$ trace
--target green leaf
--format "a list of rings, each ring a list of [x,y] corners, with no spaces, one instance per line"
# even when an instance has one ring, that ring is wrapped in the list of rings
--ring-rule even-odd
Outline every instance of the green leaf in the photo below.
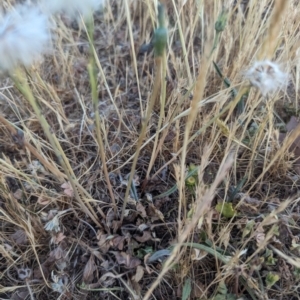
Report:
[[[267,266],[268,265],[272,266],[276,265],[277,261],[277,259],[272,256],[269,256],[266,260],[265,262]]]
[[[194,187],[195,186],[197,182],[196,183],[196,178],[192,176],[187,179],[186,180],[186,185],[190,187]]]
[[[185,281],[183,288],[182,296],[182,300],[187,300],[190,296],[192,288],[191,279],[189,278],[188,277]]]
[[[205,245],[196,243],[183,243],[182,246],[186,246],[202,250],[207,252],[212,255],[216,257],[221,261],[226,264],[227,263],[231,260],[232,257],[223,255],[214,249]]]
[[[150,246],[148,246],[137,250],[137,254],[136,256],[141,259],[143,259],[145,255],[150,254],[148,253],[152,253],[154,252],[152,247]]]
[[[252,220],[248,222],[247,223],[243,231],[242,237],[244,238],[250,233],[251,233],[252,230],[255,223],[255,222],[256,221]]]
[[[270,272],[269,272],[266,277],[266,283],[268,288],[272,287],[280,278],[281,277],[277,274]]]
[[[219,284],[218,289],[218,293],[224,295],[226,295],[228,291],[228,290],[224,282],[225,281],[221,281]]]
[[[296,280],[300,280],[300,268],[295,268],[295,270],[293,271],[294,277],[295,275]]]
[[[217,292],[219,293],[214,297],[213,296],[213,300],[235,300],[237,299],[236,296],[230,293],[228,293],[228,290],[226,284],[225,285],[224,281],[221,281],[218,286]]]
[[[273,266],[271,265],[276,265],[278,259],[274,258],[273,255],[273,251],[269,249],[266,249],[266,253],[265,251],[264,257],[266,257],[265,264],[268,265]]]
[[[232,203],[229,203],[225,202],[227,203],[218,203],[215,208],[215,209],[225,217],[227,218],[231,218],[237,213],[235,209],[233,208]]]
[[[220,294],[216,295],[213,299],[214,300],[235,300],[237,299],[235,295],[231,294],[224,295]]]

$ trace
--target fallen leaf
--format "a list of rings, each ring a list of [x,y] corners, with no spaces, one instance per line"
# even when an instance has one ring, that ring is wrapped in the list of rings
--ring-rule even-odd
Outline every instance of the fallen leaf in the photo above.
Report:
[[[286,128],[287,132],[290,132],[296,128],[300,123],[297,117],[296,116],[292,116],[289,121],[286,125]],[[299,141],[300,143],[300,140]],[[300,144],[299,145],[300,147]]]
[[[17,191],[13,193],[14,198],[18,200],[21,200],[22,199],[23,191],[20,189],[17,190]]]
[[[144,231],[142,236],[136,235],[133,236],[138,242],[143,243],[149,240],[152,240],[152,237],[150,231]]]
[[[147,215],[150,217],[152,222],[159,220],[164,221],[164,216],[161,211],[160,211],[151,203],[150,202],[149,207],[148,205],[146,212],[147,210]]]
[[[139,225],[138,228],[139,231],[142,232],[148,228],[149,228],[149,225],[144,223],[143,223]]]
[[[26,245],[28,241],[27,236],[24,230],[18,229],[15,233],[11,235],[12,240],[17,244],[20,245]]]
[[[97,235],[98,242],[97,243],[99,247],[99,250],[104,254],[106,254],[108,251],[110,247],[110,246],[107,240],[108,235],[103,233],[102,231],[98,230]]]
[[[121,278],[124,274],[125,273],[116,275],[111,272],[106,272],[108,273],[103,274],[99,280],[99,283],[101,283],[101,285],[105,287],[109,287],[114,285],[117,278]]]
[[[43,205],[44,205],[44,206],[49,204],[50,202],[50,200],[46,198],[42,197],[44,196],[39,196],[37,202],[38,204]]]
[[[138,282],[143,278],[144,274],[144,269],[143,267],[139,265],[138,267],[137,265],[136,273],[132,278],[133,281]]]
[[[124,252],[121,252],[111,251],[115,256],[117,261],[120,265],[124,265],[128,268],[131,269],[135,268],[139,265],[141,264],[141,260],[137,258],[133,257],[130,255]]]
[[[61,232],[59,232],[59,233],[53,236],[52,235],[51,242],[51,243],[58,244],[66,238],[66,236]]]
[[[201,260],[208,255],[208,252],[204,251],[199,249],[193,248],[193,251],[191,255],[191,259],[194,260]]]
[[[64,192],[67,196],[72,197],[74,196],[74,192],[71,184],[69,183],[71,182],[68,182],[63,184],[62,183],[61,188],[65,189],[64,190]]]
[[[49,256],[53,258],[55,259],[53,260],[57,260],[56,261],[61,259],[65,259],[67,255],[67,252],[63,249],[61,245],[58,246],[53,250],[49,253]]]
[[[94,273],[97,269],[95,262],[94,256],[92,255],[91,255],[83,271],[83,282],[86,284],[88,284],[92,282],[94,278],[95,278]]]
[[[256,230],[256,240],[258,247],[265,239],[265,235],[264,230],[262,226],[258,225],[257,229]]]
[[[117,229],[120,229],[122,225],[122,222],[117,220],[114,220],[112,223],[112,227],[114,235],[117,231],[119,230]]]
[[[220,235],[220,243],[224,245],[225,249],[227,249],[227,247],[228,247],[231,235],[230,234],[230,230],[226,225],[220,232],[219,237]]]
[[[192,293],[191,298],[194,299],[203,299],[207,293],[207,289],[203,283],[199,280],[200,281],[193,281]]]
[[[111,228],[113,223],[112,223],[115,219],[116,218],[113,208],[111,208],[107,211],[106,218],[106,225],[110,228]]]
[[[295,166],[295,170],[298,174],[299,176],[300,172],[300,134],[293,142],[289,148],[290,151],[294,153],[295,157],[294,166]],[[280,133],[279,136],[279,141],[282,145],[283,144],[290,132],[291,132],[297,128],[300,124],[300,123],[297,117],[293,116],[292,116],[290,120],[287,124],[286,127],[287,133]]]
[[[146,218],[147,216],[146,211],[143,205],[139,202],[137,202],[136,206],[136,210],[139,212],[142,217]]]
[[[27,299],[28,295],[29,297],[29,292],[27,288],[19,288],[21,289],[17,289],[10,298],[12,300],[22,300]]]
[[[117,236],[113,238],[110,242],[111,245],[119,250],[123,250],[124,246],[124,242],[126,238],[121,236]]]
[[[130,285],[133,292],[134,290],[135,294],[134,296],[133,294],[133,299],[137,300],[141,299],[141,293],[142,289],[139,283],[133,280],[131,282],[129,279],[128,283],[129,287]]]

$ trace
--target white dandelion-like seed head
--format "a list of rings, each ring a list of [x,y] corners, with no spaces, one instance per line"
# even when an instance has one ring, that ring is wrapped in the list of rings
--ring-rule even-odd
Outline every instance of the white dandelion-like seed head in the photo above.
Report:
[[[287,86],[288,82],[288,74],[284,72],[280,69],[279,65],[275,63],[268,60],[260,61],[255,62],[253,66],[246,72],[245,76],[250,82],[254,86],[259,89],[263,96],[265,96]]]
[[[10,71],[20,64],[27,66],[31,65],[51,48],[51,37],[48,17],[42,13],[37,8],[25,5],[19,6],[5,14],[0,14],[0,69],[3,71]]]
[[[46,231],[51,231],[60,232],[61,230],[59,217],[63,216],[66,213],[72,210],[73,209],[66,209],[68,210],[59,211],[50,221],[46,223],[44,227]]]
[[[104,5],[105,0],[54,0],[48,1],[50,0],[44,0],[42,4],[42,6],[46,12],[50,14],[63,13],[73,18],[77,18],[81,14],[84,19],[90,16],[93,12],[98,10],[102,8]]]
[[[52,220],[46,223],[46,225],[44,227],[46,231],[53,231],[57,232],[61,231],[59,219],[57,214],[56,216],[54,216]]]

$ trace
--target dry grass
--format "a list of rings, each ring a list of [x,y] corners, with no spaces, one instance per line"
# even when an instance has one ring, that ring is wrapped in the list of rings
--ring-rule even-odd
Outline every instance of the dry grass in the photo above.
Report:
[[[20,70],[15,77],[2,76],[0,106],[0,299],[298,299],[300,271],[299,148],[300,124],[288,122],[292,116],[298,117],[299,50],[299,5],[297,0],[225,1],[224,7],[217,1],[189,1],[169,0],[161,1],[165,5],[169,44],[161,56],[155,57],[153,51],[146,51],[157,25],[157,1],[111,0],[103,12],[94,15],[94,36],[88,36],[86,25],[57,17],[55,51],[39,65],[27,70]],[[243,78],[255,60],[266,58],[279,63],[291,78],[286,89],[266,98]],[[216,38],[215,24],[222,11],[227,13],[227,24]],[[231,86],[227,87],[214,68],[213,62],[217,63],[223,75],[230,80]],[[238,103],[244,93],[249,93],[242,113],[237,111]],[[5,0],[2,5],[14,5],[15,1]]]

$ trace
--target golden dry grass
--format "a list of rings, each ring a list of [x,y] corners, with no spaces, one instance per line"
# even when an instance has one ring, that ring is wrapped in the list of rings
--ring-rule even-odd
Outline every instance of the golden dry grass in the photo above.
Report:
[[[0,118],[0,299],[299,299],[300,255],[299,171],[298,122],[289,122],[292,115],[298,117],[299,47],[299,5],[297,0],[224,1],[224,8],[219,1],[179,0],[164,0],[169,35],[168,46],[163,58],[155,58],[153,52],[147,50],[157,24],[157,1],[110,0],[103,12],[94,14],[94,44],[90,46],[86,26],[62,17],[57,19],[55,51],[40,64],[22,72],[23,89],[3,74],[1,79]],[[266,98],[248,83],[244,75],[256,60],[267,58],[278,63],[291,77],[287,89]],[[227,23],[211,54],[216,34],[215,23],[223,10],[227,12]],[[238,113],[236,106],[244,92],[249,92],[243,112]],[[227,87],[216,71],[213,62],[217,63],[223,75],[230,80],[231,86]],[[196,167],[190,181],[183,179]],[[295,131],[285,134],[287,123]],[[14,5],[15,1],[3,1],[4,6]],[[232,97],[232,88],[238,93]]]

